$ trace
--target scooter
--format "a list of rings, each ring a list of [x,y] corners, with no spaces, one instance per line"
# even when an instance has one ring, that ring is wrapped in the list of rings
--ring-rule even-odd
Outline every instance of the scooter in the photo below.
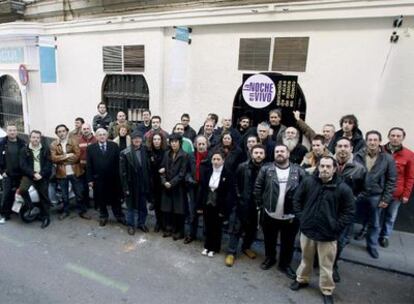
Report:
[[[40,199],[37,190],[32,186],[28,189],[32,204],[25,202],[23,198],[19,193],[18,188],[16,191],[14,203],[11,210],[20,215],[21,220],[26,223],[31,223],[38,219],[40,215],[40,209],[39,205]],[[56,182],[50,182],[49,185],[48,191],[51,204],[51,208],[55,208],[63,203],[62,198],[60,187],[58,186]],[[69,199],[75,198],[75,195],[70,184],[69,185]]]

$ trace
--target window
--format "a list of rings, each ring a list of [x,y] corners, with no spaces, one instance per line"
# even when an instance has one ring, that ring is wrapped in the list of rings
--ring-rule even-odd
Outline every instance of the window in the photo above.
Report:
[[[278,37],[276,38],[241,38],[240,40],[238,69],[241,70],[268,71],[285,71],[306,72],[306,67],[309,41],[309,37]],[[271,47],[273,41],[273,55],[271,55]]]
[[[21,92],[18,83],[10,76],[6,75],[1,77],[0,78],[0,127],[4,128],[9,123],[15,123],[19,132],[24,132],[24,128],[23,109]]]
[[[239,61],[238,70],[268,70],[269,66],[271,39],[269,38],[255,38],[251,39],[240,39],[239,56]]]
[[[290,71],[305,72],[306,70],[307,55],[308,51],[309,37],[285,37],[281,38],[275,38],[272,68],[273,71]]]
[[[126,46],[103,46],[103,68],[104,72],[143,72],[145,65],[145,49],[144,45],[130,45]]]
[[[149,92],[147,83],[145,79],[142,75],[107,75],[104,80],[103,85],[103,100],[107,105],[108,111],[114,119],[118,111],[124,111],[130,121],[142,121],[142,111],[149,108]]]

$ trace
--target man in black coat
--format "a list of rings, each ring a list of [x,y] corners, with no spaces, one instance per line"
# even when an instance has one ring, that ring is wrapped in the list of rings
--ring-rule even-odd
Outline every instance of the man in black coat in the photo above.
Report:
[[[90,145],[87,148],[87,178],[89,186],[94,188],[94,199],[98,204],[100,211],[100,217],[99,226],[105,226],[108,220],[108,216],[107,204],[111,204],[113,213],[119,223],[126,224],[125,218],[121,208],[120,195],[119,161],[120,152],[117,144],[113,142],[108,141],[108,132],[104,129],[101,128],[96,131],[96,135],[98,142]]]
[[[325,156],[321,158],[318,167],[318,176],[314,175],[308,177],[302,182],[293,199],[293,210],[300,223],[301,234],[300,239],[302,254],[301,262],[297,270],[297,279],[291,284],[290,288],[296,291],[309,285],[310,278],[313,268],[313,262],[315,255],[315,250],[318,254],[320,269],[320,275],[319,286],[324,299],[324,303],[333,303],[333,299],[332,295],[335,285],[332,275],[337,248],[337,241],[344,228],[351,223],[354,215],[354,198],[351,188],[344,182],[336,176],[337,164],[334,158],[329,156]]]
[[[52,173],[52,164],[50,158],[50,152],[49,148],[41,144],[41,131],[32,130],[29,136],[29,144],[20,150],[20,168],[23,176],[19,188],[20,194],[27,204],[32,204],[29,192],[29,188],[32,186],[37,190],[40,200],[40,215],[42,219],[42,223],[41,228],[46,228],[50,223],[49,209],[50,203],[48,192],[49,179]]]
[[[147,199],[150,192],[150,165],[148,155],[145,146],[142,145],[143,139],[143,133],[136,131],[131,134],[131,145],[121,152],[120,159],[120,174],[123,193],[126,200],[128,210],[127,215],[128,233],[132,236],[135,232],[135,226],[145,233],[149,231],[145,224],[147,215]],[[138,213],[137,225],[135,225],[135,213]]]
[[[190,139],[193,142],[195,138],[197,135],[196,131],[190,126],[190,115],[186,113],[183,113],[181,116],[181,123],[183,124],[184,128],[184,132],[183,136]]]
[[[285,273],[288,278],[295,279],[295,273],[291,267],[291,263],[294,251],[294,241],[299,228],[299,223],[293,212],[293,207],[292,203],[293,197],[306,173],[299,165],[292,163],[289,159],[289,151],[287,147],[281,143],[275,146],[274,155],[274,162],[266,164],[262,167],[257,177],[254,190],[254,196],[257,206],[261,208],[262,216],[262,225],[264,238],[266,259],[261,265],[262,270],[266,270],[272,267],[276,262],[276,250],[275,250],[279,232],[280,234],[281,243],[278,268],[281,272]]]
[[[110,123],[114,120],[111,116],[107,111],[107,107],[105,103],[102,102],[97,105],[98,114],[94,116],[93,121],[93,129],[95,132],[100,128],[104,128],[102,129],[108,130]]]
[[[365,147],[365,142],[361,131],[358,126],[358,120],[354,114],[344,115],[340,120],[340,125],[341,129],[336,132],[333,137],[329,142],[328,149],[333,153],[335,153],[335,149],[336,143],[340,138],[345,137],[349,138],[352,142],[353,148],[353,153],[355,154],[363,148]]]
[[[256,145],[251,148],[251,158],[247,161],[239,165],[236,172],[235,185],[237,198],[236,211],[236,220],[234,230],[230,237],[225,264],[230,267],[233,266],[238,247],[239,241],[243,234],[242,252],[247,256],[252,259],[256,258],[256,253],[250,249],[250,248],[254,241],[256,236],[258,220],[258,214],[256,202],[254,201],[253,192],[256,179],[260,169],[262,167],[265,157],[265,147],[262,145]]]
[[[17,136],[17,129],[15,124],[9,124],[6,128],[7,136],[0,141],[0,173],[3,177],[2,181],[3,185],[3,195],[2,199],[0,223],[4,223],[4,220],[10,220],[11,210],[14,200],[14,190],[18,188],[22,176],[19,164],[19,154],[21,149],[25,146],[25,142]]]

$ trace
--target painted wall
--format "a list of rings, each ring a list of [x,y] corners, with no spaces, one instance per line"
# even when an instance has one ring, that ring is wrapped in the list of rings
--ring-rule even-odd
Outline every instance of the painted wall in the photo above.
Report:
[[[29,115],[32,127],[40,128],[50,135],[58,123],[65,123],[71,126],[75,117],[82,116],[90,122],[95,113],[97,104],[101,99],[102,82],[105,76],[102,67],[102,45],[145,44],[146,52],[146,65],[144,74],[150,90],[150,107],[154,113],[163,116],[163,127],[169,131],[184,111],[192,116],[192,125],[198,129],[209,112],[216,112],[221,117],[231,115],[233,101],[244,71],[238,71],[239,38],[306,36],[310,37],[307,68],[305,73],[285,73],[299,76],[299,81],[307,100],[307,122],[319,131],[324,123],[337,124],[343,114],[354,113],[359,118],[362,131],[378,129],[385,134],[388,128],[395,125],[403,126],[409,135],[406,144],[414,149],[414,126],[412,122],[414,89],[410,82],[414,75],[414,63],[412,56],[414,49],[414,30],[400,31],[400,41],[396,44],[389,44],[389,38],[392,32],[392,18],[373,18],[367,19],[254,23],[250,24],[215,25],[193,26],[192,41],[190,45],[172,39],[173,27],[136,30],[123,30],[120,24],[118,31],[57,35],[57,58],[58,80],[57,84],[41,84],[36,69],[30,72],[31,81],[28,90]],[[405,18],[403,28],[413,28],[414,18]]]

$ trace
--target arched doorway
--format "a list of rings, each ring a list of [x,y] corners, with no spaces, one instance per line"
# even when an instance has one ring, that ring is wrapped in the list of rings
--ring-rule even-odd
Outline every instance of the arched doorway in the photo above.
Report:
[[[102,99],[106,104],[110,115],[115,118],[118,111],[124,111],[127,115],[128,120],[135,122],[142,120],[142,111],[149,108],[149,91],[147,83],[143,75],[107,75],[103,81],[102,92],[103,97]]]
[[[0,127],[4,129],[8,123],[12,123],[16,124],[18,131],[24,133],[24,125],[23,110],[22,97],[19,85],[12,77],[8,75],[0,76]]]
[[[268,115],[269,111],[276,108],[282,110],[282,123],[287,126],[295,126],[296,122],[292,112],[297,110],[301,112],[302,119],[305,119],[306,113],[306,100],[303,92],[299,84],[297,86],[297,93],[295,101],[292,105],[284,106],[277,106],[276,99],[270,104],[266,107],[261,109],[256,109],[251,107],[244,101],[242,93],[242,84],[238,89],[234,100],[232,112],[232,121],[233,127],[237,127],[238,121],[241,116],[246,115],[251,119],[253,127],[254,126],[263,121],[268,121]],[[273,80],[284,75],[279,73],[260,73],[269,76]]]

